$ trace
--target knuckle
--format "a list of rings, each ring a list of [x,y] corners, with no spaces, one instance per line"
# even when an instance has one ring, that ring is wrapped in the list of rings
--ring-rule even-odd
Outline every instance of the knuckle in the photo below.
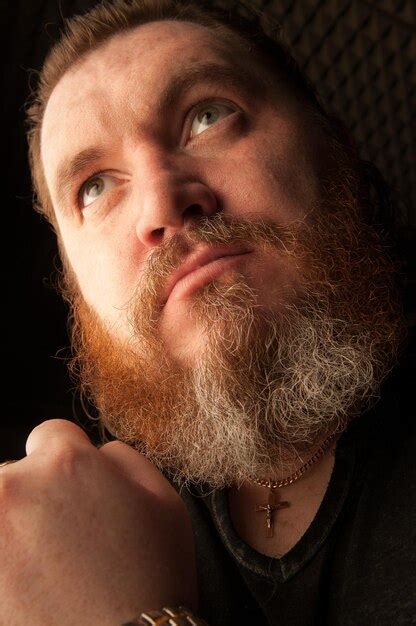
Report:
[[[57,431],[57,429],[68,429],[67,423],[69,423],[68,420],[58,419],[48,419],[38,424],[32,429],[31,434],[37,432],[35,433],[40,433],[44,434],[49,432],[53,433]]]
[[[63,440],[80,441],[81,428],[68,420],[58,419],[51,419],[38,424],[30,433],[26,442],[26,450],[28,454],[38,449],[48,449],[55,446],[56,442]],[[85,434],[81,441],[85,441],[86,437]]]
[[[115,440],[108,442],[98,448],[101,450],[110,450],[114,449],[116,450],[120,449],[122,450],[128,447],[125,443],[119,440]]]

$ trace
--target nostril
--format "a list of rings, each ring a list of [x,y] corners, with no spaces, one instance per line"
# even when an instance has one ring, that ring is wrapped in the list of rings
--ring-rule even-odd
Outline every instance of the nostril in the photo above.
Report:
[[[204,213],[203,208],[198,204],[193,204],[188,207],[187,208],[184,213],[184,218],[185,220],[190,218],[192,219],[196,217],[202,217]]]
[[[158,237],[163,237],[164,233],[164,228],[162,227],[153,230],[153,234],[154,236],[160,238]]]

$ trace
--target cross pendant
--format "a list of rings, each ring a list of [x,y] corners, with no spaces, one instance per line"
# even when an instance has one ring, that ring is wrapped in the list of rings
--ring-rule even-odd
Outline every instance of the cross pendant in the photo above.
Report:
[[[255,508],[256,512],[266,512],[266,523],[268,532],[267,537],[273,537],[273,516],[274,512],[282,508],[290,507],[290,503],[287,501],[279,501],[277,496],[276,489],[269,488],[270,490],[267,504],[260,505]]]

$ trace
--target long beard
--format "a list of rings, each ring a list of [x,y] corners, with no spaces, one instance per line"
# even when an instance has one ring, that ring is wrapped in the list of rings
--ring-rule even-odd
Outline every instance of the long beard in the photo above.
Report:
[[[127,311],[131,329],[131,341],[119,341],[85,302],[69,271],[66,275],[65,294],[72,306],[74,361],[71,368],[79,373],[81,385],[97,406],[103,423],[114,435],[147,455],[158,467],[171,473],[174,479],[207,484],[214,488],[241,483],[251,476],[286,475],[293,467],[293,463],[329,434],[340,432],[376,399],[382,382],[396,361],[403,327],[399,301],[395,290],[393,267],[375,232],[360,221],[352,207],[339,206],[328,214],[316,213],[310,223],[289,230],[267,221],[233,221],[220,215],[202,220],[186,233],[174,237],[152,255]],[[159,295],[167,277],[196,243],[231,244],[241,241],[253,243],[274,254],[285,255],[303,271],[294,299],[273,311],[259,306],[256,292],[241,276],[232,282],[217,280],[195,293],[188,316],[200,326],[204,341],[191,368],[182,367],[169,355],[158,333],[158,321],[161,313]]]

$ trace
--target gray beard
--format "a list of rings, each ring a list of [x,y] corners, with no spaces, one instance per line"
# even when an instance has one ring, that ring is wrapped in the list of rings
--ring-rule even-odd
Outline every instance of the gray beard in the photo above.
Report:
[[[293,464],[302,464],[308,451],[330,434],[343,432],[350,421],[377,398],[381,381],[389,368],[380,368],[377,338],[370,333],[352,334],[345,321],[330,318],[318,307],[308,310],[292,305],[279,318],[262,315],[256,311],[254,296],[244,284],[236,285],[231,296],[229,288],[214,283],[197,304],[205,323],[204,334],[207,341],[193,368],[182,377],[181,388],[177,389],[178,371],[170,399],[171,413],[176,419],[168,420],[162,442],[151,449],[145,445],[137,446],[161,468],[174,468],[175,477],[183,481],[204,482],[215,488],[242,482],[253,476],[287,475],[293,471]]]
[[[257,306],[255,292],[242,280],[231,285],[215,281],[196,294],[190,314],[201,327],[206,339],[191,368],[182,368],[169,356],[157,333],[157,320],[151,323],[153,304],[151,298],[148,312],[139,302],[131,306],[132,341],[128,345],[114,339],[79,295],[74,298],[74,346],[77,353],[76,364],[81,366],[81,381],[88,389],[101,415],[101,421],[115,436],[140,450],[162,470],[169,470],[175,480],[208,484],[212,489],[240,483],[252,476],[284,476],[306,460],[305,455],[330,434],[342,432],[352,420],[377,399],[382,382],[395,363],[403,323],[394,295],[391,264],[363,240],[370,261],[360,260],[338,284],[328,278],[305,279],[305,287],[294,304],[286,304],[279,313],[264,310]]]

